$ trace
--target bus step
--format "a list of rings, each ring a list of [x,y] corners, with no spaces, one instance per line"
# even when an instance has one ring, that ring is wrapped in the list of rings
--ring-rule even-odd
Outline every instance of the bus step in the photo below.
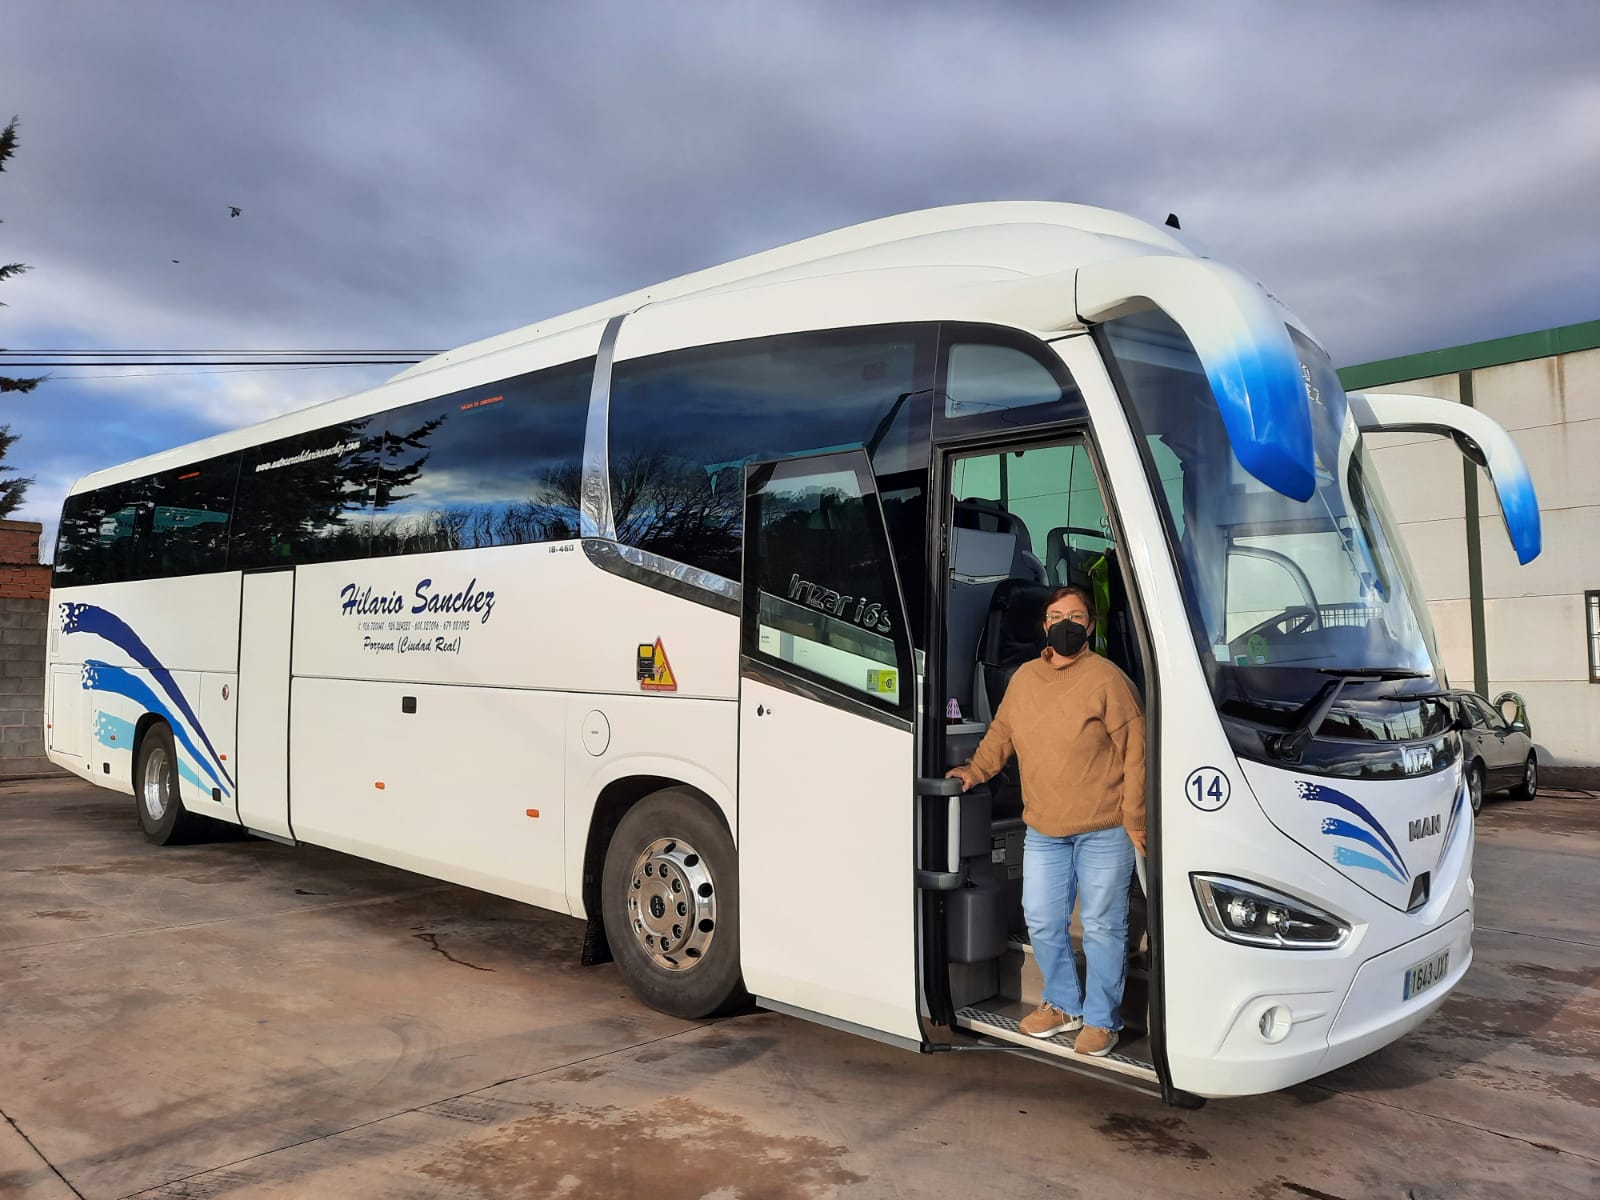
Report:
[[[1035,1007],[1042,999],[1042,978],[1031,946],[1024,935],[1012,934],[1008,940],[1006,952],[998,961],[1000,994],[1009,1000],[1018,1000]],[[1139,981],[1147,985],[1149,978],[1148,953],[1130,957],[1126,977],[1130,981]],[[1081,948],[1075,941],[1074,953],[1081,979],[1084,971],[1085,963]]]
[[[1150,1083],[1158,1081],[1153,1066],[1137,1055],[1147,1051],[1147,1043],[1140,1038],[1125,1048],[1122,1044],[1104,1057],[1079,1056],[1073,1049],[1076,1033],[1061,1033],[1048,1038],[1033,1038],[1021,1032],[1018,1022],[1032,1007],[1018,1003],[999,1003],[990,1001],[987,1007],[965,1007],[956,1012],[957,1025],[979,1035],[1020,1046],[1049,1057],[1065,1060],[1075,1066],[1108,1071]]]

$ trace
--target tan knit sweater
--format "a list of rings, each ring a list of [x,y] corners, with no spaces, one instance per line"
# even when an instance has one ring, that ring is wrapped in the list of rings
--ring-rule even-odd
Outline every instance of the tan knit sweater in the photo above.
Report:
[[[1118,667],[1089,650],[1059,670],[1046,659],[1054,653],[1046,649],[1044,655],[1019,667],[1008,686],[1002,704],[969,764],[981,782],[994,776],[1014,753],[1019,761],[1025,824],[1045,835],[1060,837],[1122,825],[1141,834],[1145,828],[1145,721],[1131,682]]]

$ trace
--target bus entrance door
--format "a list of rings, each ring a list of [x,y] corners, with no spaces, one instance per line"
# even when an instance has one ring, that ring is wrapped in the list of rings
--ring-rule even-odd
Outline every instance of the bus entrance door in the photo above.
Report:
[[[243,579],[238,683],[236,765],[238,813],[240,824],[253,831],[281,838],[292,838],[288,810],[288,726],[295,572],[291,568],[244,574]]]
[[[923,1037],[918,1018],[912,781],[915,773],[913,719],[916,680],[904,611],[876,484],[865,452],[852,451],[750,466],[746,478],[740,674],[738,844],[742,968],[746,985],[763,1005],[896,1043],[920,1047]]]

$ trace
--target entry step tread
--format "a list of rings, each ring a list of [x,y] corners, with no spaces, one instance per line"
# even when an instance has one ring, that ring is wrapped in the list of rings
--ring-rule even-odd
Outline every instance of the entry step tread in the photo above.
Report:
[[[989,1002],[989,1007],[969,1006],[956,1011],[956,1020],[959,1027],[1022,1046],[1050,1055],[1069,1059],[1078,1066],[1096,1066],[1147,1081],[1156,1081],[1156,1073],[1150,1063],[1118,1048],[1103,1056],[1078,1055],[1073,1049],[1076,1033],[1059,1033],[1047,1038],[1035,1038],[1021,1032],[1019,1022],[1029,1009],[1022,1004]]]

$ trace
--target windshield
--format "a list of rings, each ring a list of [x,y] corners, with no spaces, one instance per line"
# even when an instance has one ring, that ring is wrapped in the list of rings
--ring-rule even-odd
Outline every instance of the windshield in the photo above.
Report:
[[[1284,724],[1341,676],[1352,675],[1326,731],[1335,736],[1387,740],[1401,733],[1391,712],[1362,713],[1366,701],[1439,690],[1443,679],[1427,610],[1336,375],[1324,351],[1291,329],[1312,417],[1317,493],[1306,503],[1291,499],[1251,476],[1235,457],[1201,362],[1180,327],[1159,311],[1106,322],[1101,331],[1136,429],[1146,443],[1146,461],[1178,564],[1191,626],[1220,708],[1243,704],[1257,718]],[[1438,724],[1429,714],[1399,724],[1414,738]]]

